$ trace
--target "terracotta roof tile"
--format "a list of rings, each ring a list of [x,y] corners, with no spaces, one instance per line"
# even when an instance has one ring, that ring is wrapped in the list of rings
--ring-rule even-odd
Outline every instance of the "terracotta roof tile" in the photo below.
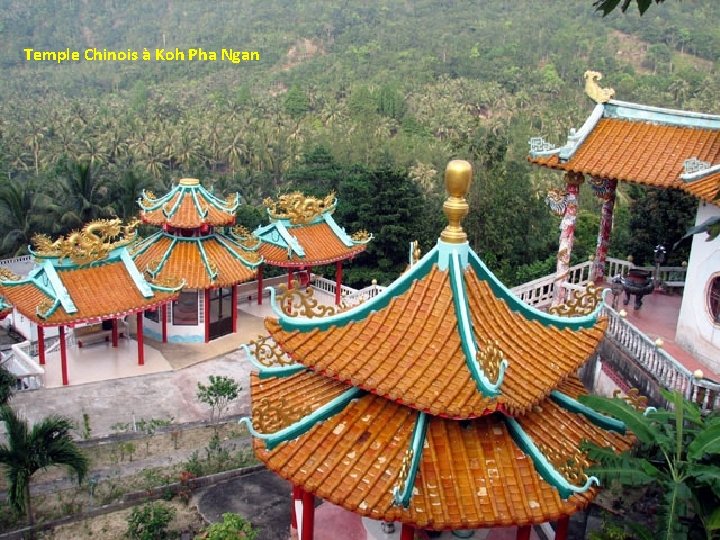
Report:
[[[240,248],[226,247],[214,237],[204,237],[202,243],[208,258],[217,268],[217,278],[213,280],[207,270],[203,261],[197,241],[179,240],[173,247],[172,251],[157,278],[186,279],[186,288],[199,289],[214,287],[226,287],[253,279],[256,272],[234,256],[242,256],[243,252]],[[140,271],[145,271],[148,266],[153,267],[161,260],[171,245],[172,237],[168,235],[162,235],[146,249],[135,256],[135,261]],[[232,247],[231,241],[225,243]]]
[[[66,313],[61,305],[48,319],[42,319],[37,315],[36,310],[40,304],[52,299],[35,285],[31,283],[19,285],[7,285],[0,287],[0,293],[24,315],[37,324],[47,326],[82,322],[141,311],[167,302],[178,297],[176,293],[154,291],[154,297],[144,298],[122,262],[114,262],[91,267],[70,269],[57,269],[58,275],[78,311],[71,314]]]
[[[476,335],[488,341],[498,340],[509,364],[498,398],[486,398],[481,395],[467,367],[459,336],[448,273],[435,268],[425,277],[417,281],[404,293],[393,299],[387,307],[369,315],[362,321],[320,331],[284,331],[276,320],[266,318],[266,326],[274,340],[294,359],[318,372],[435,415],[463,418],[480,416],[504,404],[510,411],[526,409],[542,399],[591,355],[603,337],[606,321],[602,319],[592,328],[575,331],[563,330],[525,319],[492,294],[488,285],[470,270],[466,272],[470,310]]]
[[[713,175],[705,179],[692,182],[683,182],[679,177],[684,171],[684,161],[693,157],[715,165],[720,163],[720,132],[716,130],[655,124],[650,122],[613,118],[601,118],[585,140],[567,162],[560,162],[558,155],[531,157],[530,161],[535,164],[555,169],[571,171],[661,188],[674,188],[681,189],[704,200],[712,200],[720,188],[720,175]]]
[[[430,419],[414,492],[408,510],[393,505],[392,495],[418,412],[370,393],[366,394],[329,419],[314,426],[298,438],[268,451],[260,440],[254,442],[258,457],[280,475],[325,499],[356,513],[376,519],[409,522],[426,529],[473,528],[540,523],[573,513],[587,504],[595,494],[594,490],[562,500],[555,488],[544,481],[529,458],[515,445],[499,412],[466,422],[434,417]],[[553,447],[576,447],[581,439],[612,445],[617,451],[629,448],[629,438],[605,433],[589,423],[584,417],[569,413],[545,399],[539,410],[519,419],[534,439]],[[284,410],[303,406],[305,401],[298,387],[307,387],[309,379],[328,380],[311,372],[269,382],[252,377],[253,417],[259,403]],[[579,383],[574,379],[559,388],[571,394],[577,394]],[[311,394],[316,401],[325,383],[319,381]],[[327,401],[338,393],[339,387],[328,387]]]
[[[364,243],[349,247],[343,243],[325,222],[311,225],[304,225],[288,227],[289,232],[296,237],[305,254],[303,258],[294,253],[289,259],[287,249],[265,242],[261,243],[260,252],[267,263],[277,266],[286,267],[303,267],[321,265],[352,258],[366,249]]]
[[[213,226],[226,226],[234,224],[236,219],[234,209],[235,205],[219,199],[213,196],[198,183],[185,185],[186,180],[181,180],[179,185],[175,187],[166,196],[176,191],[163,206],[154,210],[146,210],[142,207],[151,207],[157,204],[157,199],[148,199],[145,195],[141,202],[141,217],[144,222],[159,226],[166,225],[177,228],[195,229],[205,224]],[[169,213],[176,208],[168,218],[163,210]],[[208,211],[204,217],[200,209]],[[182,198],[177,209],[175,206],[180,198]],[[199,204],[195,204],[194,194]]]

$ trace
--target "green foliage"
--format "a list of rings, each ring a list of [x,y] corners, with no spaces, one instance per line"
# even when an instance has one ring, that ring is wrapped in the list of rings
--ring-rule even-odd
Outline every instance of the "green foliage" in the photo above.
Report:
[[[12,507],[18,512],[25,512],[29,524],[33,522],[33,517],[30,498],[30,480],[36,471],[60,464],[77,475],[80,484],[88,470],[89,464],[88,459],[72,440],[71,433],[74,426],[69,419],[58,416],[48,416],[30,428],[26,420],[19,418],[11,408],[6,405],[0,408],[0,421],[4,422],[7,435],[5,444],[0,444],[0,462],[5,468],[8,486],[8,499]]]
[[[593,5],[598,11],[602,11],[604,16],[608,15],[620,5],[620,8],[623,13],[628,9],[632,2],[632,0],[593,0]],[[638,10],[641,15],[651,6],[653,0],[635,0]],[[655,0],[655,3],[661,3],[665,0]]]
[[[160,502],[156,502],[147,504],[141,507],[134,508],[128,518],[128,529],[125,536],[131,540],[161,540],[173,537],[167,529],[175,516],[175,509]]]
[[[284,104],[286,112],[293,118],[297,119],[303,116],[309,109],[309,105],[307,97],[300,87],[297,85],[293,85],[287,93]]]
[[[663,391],[663,395],[670,405],[670,409],[649,410],[644,414],[618,398],[605,398],[597,396],[582,396],[580,401],[598,411],[621,420],[636,436],[641,444],[634,453],[626,452],[619,456],[607,449],[588,443],[583,445],[590,459],[597,464],[587,472],[596,476],[603,482],[618,482],[625,486],[655,485],[665,494],[656,521],[658,537],[663,540],[686,538],[693,527],[704,528],[708,538],[712,538],[716,518],[715,513],[720,504],[720,423],[716,417],[703,418],[697,405],[684,399],[680,393]]]
[[[17,381],[15,376],[3,366],[0,366],[0,406],[6,406],[12,395],[13,390],[16,388]]]
[[[210,422],[219,420],[227,410],[231,401],[235,400],[238,396],[241,388],[237,381],[229,377],[223,376],[217,376],[209,375],[209,385],[204,385],[199,382],[197,384],[198,388],[197,397],[200,402],[210,406],[211,410]]]
[[[205,533],[196,537],[196,539],[215,540],[236,540],[240,539],[253,540],[257,537],[258,532],[246,519],[239,515],[234,513],[224,513],[222,522],[211,525]]]

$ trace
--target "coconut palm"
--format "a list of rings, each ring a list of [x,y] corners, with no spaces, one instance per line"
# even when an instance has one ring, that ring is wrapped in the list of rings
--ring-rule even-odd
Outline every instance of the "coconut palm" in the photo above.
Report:
[[[44,198],[37,194],[29,182],[13,180],[6,180],[0,183],[0,225],[6,233],[0,247],[0,253],[6,256],[16,256],[25,253],[31,238],[36,232],[51,232],[52,226],[52,208],[48,207]]]
[[[7,444],[0,444],[0,463],[4,465],[8,484],[8,499],[12,507],[19,512],[25,512],[29,524],[33,524],[33,517],[30,496],[30,481],[33,474],[39,470],[58,465],[66,467],[77,475],[78,481],[82,481],[88,470],[89,462],[87,458],[73,441],[70,434],[73,424],[69,419],[54,415],[45,418],[30,428],[27,421],[21,418],[8,406],[1,406],[0,411],[0,420],[5,423],[7,434]]]

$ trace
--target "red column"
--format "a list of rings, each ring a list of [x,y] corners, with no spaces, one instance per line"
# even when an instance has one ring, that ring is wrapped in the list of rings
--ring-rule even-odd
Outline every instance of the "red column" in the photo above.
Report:
[[[162,335],[162,343],[167,343],[167,304],[163,304],[161,309],[162,309],[161,313],[162,331],[161,329]]]
[[[59,326],[58,328],[59,332],[60,344],[61,364],[62,380],[63,385],[65,386],[69,385],[67,370],[67,357],[65,337],[65,326]]]
[[[411,525],[404,523],[403,522],[401,530],[400,540],[414,540],[415,534],[415,528]]]
[[[144,365],[144,347],[143,324],[143,311],[136,313],[137,321],[137,333],[138,355],[138,365]]]
[[[314,514],[315,510],[314,501],[314,495],[311,493],[303,490],[302,499],[303,516],[302,517],[302,531],[300,540],[313,540],[314,532]]]
[[[45,351],[44,332],[44,328],[38,325],[37,328],[38,348],[38,352],[40,366],[45,364]]]
[[[262,305],[263,288],[263,267],[261,264],[258,268],[257,278],[258,284],[258,299],[257,303],[258,305]]]
[[[341,298],[342,274],[342,261],[336,261],[336,285],[335,304],[340,306]]]
[[[292,268],[291,267],[288,271],[287,285],[288,289],[291,289],[292,287],[292,282],[294,274],[294,272]]]
[[[555,535],[555,540],[567,540],[568,536],[569,522],[569,516],[564,516],[558,520]]]
[[[613,179],[604,180],[607,184],[607,191],[603,196],[603,203],[601,211],[601,219],[594,262],[593,280],[598,284],[604,279],[605,265],[613,221],[613,214],[616,195],[617,180]]]
[[[566,177],[565,209],[560,226],[561,232],[559,242],[559,247],[557,256],[556,275],[554,286],[554,297],[552,302],[553,306],[563,304],[566,298],[566,291],[562,284],[567,281],[569,269],[570,258],[574,242],[574,236],[580,184],[585,180],[581,173],[567,172]]]
[[[296,501],[300,500],[302,496],[302,488],[293,485],[291,495],[291,528],[297,530]]]
[[[516,539],[519,540],[530,540],[531,531],[531,527],[530,525],[526,525],[517,528],[517,532]]]
[[[234,284],[232,287],[231,299],[232,303],[231,309],[232,317],[232,332],[237,334],[238,322],[238,295],[237,284]]]
[[[111,322],[112,322],[111,335],[111,343],[112,347],[117,347],[118,345],[118,322],[117,318],[113,318]]]
[[[205,337],[205,341],[207,344],[210,340],[210,288],[204,290],[204,308],[205,320],[204,325]]]

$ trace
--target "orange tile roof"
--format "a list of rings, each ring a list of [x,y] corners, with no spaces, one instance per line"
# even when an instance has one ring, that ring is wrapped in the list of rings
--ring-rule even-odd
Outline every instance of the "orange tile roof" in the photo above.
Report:
[[[294,484],[350,511],[375,519],[407,522],[426,529],[466,529],[542,523],[573,513],[588,504],[595,494],[595,489],[562,500],[557,490],[540,477],[532,460],[514,443],[500,412],[464,422],[438,417],[430,418],[412,498],[407,509],[394,505],[392,492],[397,483],[404,455],[409,446],[418,411],[372,394],[367,394],[350,402],[341,412],[314,426],[300,436],[269,451],[259,438],[254,443],[257,455],[271,469]],[[253,418],[264,418],[267,410],[288,412],[273,417],[275,424],[259,422],[273,432],[294,423],[293,410],[315,409],[333,399],[341,390],[334,381],[309,372],[282,379],[261,379],[254,374],[251,383]],[[583,417],[565,410],[546,399],[533,411],[518,419],[532,439],[564,455],[584,439],[622,451],[629,447],[630,438],[598,430]],[[560,390],[576,396],[581,385],[575,380],[560,386]]]
[[[616,118],[601,118],[572,156],[566,162],[562,162],[557,154],[529,157],[530,162],[544,167],[587,174],[599,177],[641,184],[658,188],[675,188],[683,190],[706,201],[712,200],[720,189],[720,175],[716,174],[701,180],[685,182],[679,178],[684,171],[684,161],[693,157],[711,164],[720,164],[720,130],[653,123],[645,121]]]
[[[318,223],[318,224],[294,226],[288,228],[289,232],[295,237],[305,253],[305,257],[299,257],[295,252],[288,258],[288,249],[266,242],[261,243],[260,252],[266,262],[273,265],[283,267],[305,267],[331,263],[352,258],[366,249],[366,244],[359,244],[349,247],[342,242],[327,223]]]
[[[236,257],[243,257],[249,260],[255,253],[247,252],[237,247],[228,239],[224,245],[217,239],[218,235],[202,237],[202,245],[208,258],[218,271],[215,279],[210,275],[203,261],[198,242],[179,239],[175,244],[156,278],[161,279],[185,279],[185,288],[200,289],[215,287],[226,287],[254,279],[256,272]],[[151,245],[133,256],[139,269],[144,272],[148,267],[154,268],[163,258],[172,244],[172,235],[158,235],[153,242],[152,237],[146,240]]]
[[[465,270],[472,323],[477,337],[493,341],[497,340],[509,364],[499,397],[485,398],[479,391],[467,366],[461,343],[448,272],[434,267],[424,278],[415,281],[407,291],[393,298],[388,306],[367,316],[364,320],[329,329],[304,332],[283,330],[277,320],[266,319],[266,326],[273,338],[291,358],[318,372],[434,415],[464,418],[480,416],[501,406],[512,412],[521,412],[536,404],[587,360],[603,337],[607,321],[601,319],[591,328],[578,330],[560,329],[527,319],[494,295],[485,281],[479,279],[472,268]]]
[[[56,268],[57,274],[77,309],[77,313],[66,313],[61,305],[46,319],[39,317],[36,311],[41,304],[51,303],[55,300],[31,282],[15,285],[7,284],[0,286],[0,293],[24,315],[37,324],[44,326],[64,325],[97,320],[137,312],[163,304],[177,298],[178,293],[155,290],[154,296],[147,298],[142,295],[122,262],[113,262],[91,267],[67,269]]]

